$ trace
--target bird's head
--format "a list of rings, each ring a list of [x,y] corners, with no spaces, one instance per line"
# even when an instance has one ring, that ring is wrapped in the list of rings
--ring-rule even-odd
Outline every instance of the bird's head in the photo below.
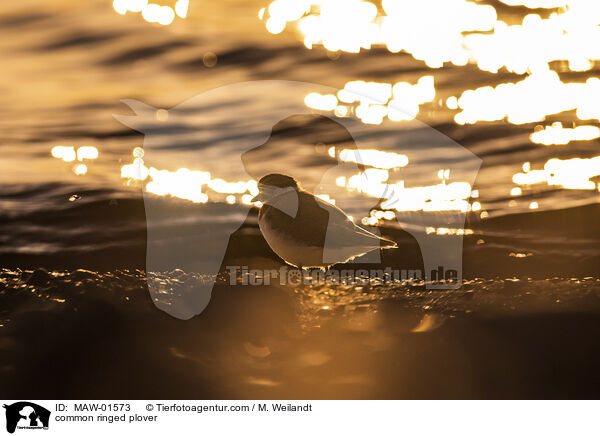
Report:
[[[266,204],[270,200],[286,192],[294,190],[298,190],[298,185],[295,179],[286,175],[276,173],[272,173],[261,178],[258,183],[259,194],[252,199],[253,202],[260,201]]]

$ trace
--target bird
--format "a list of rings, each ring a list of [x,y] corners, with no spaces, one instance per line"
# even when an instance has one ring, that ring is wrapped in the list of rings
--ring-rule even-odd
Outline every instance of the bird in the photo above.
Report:
[[[383,248],[397,248],[396,243],[376,235],[355,224],[340,208],[321,199],[303,189],[294,178],[284,174],[272,173],[261,178],[258,183],[258,194],[251,201],[261,203],[258,220],[260,230],[271,249],[288,264],[298,268],[326,268],[335,264],[344,263],[373,250]]]

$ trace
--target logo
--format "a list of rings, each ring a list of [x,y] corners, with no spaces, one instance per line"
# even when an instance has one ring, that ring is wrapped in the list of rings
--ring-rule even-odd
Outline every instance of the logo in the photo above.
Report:
[[[47,430],[48,429],[51,412],[45,408],[34,403],[22,401],[3,406],[6,410],[6,428],[9,433],[14,433],[16,429],[26,429],[30,430],[41,429]]]
[[[331,115],[315,110],[305,104],[306,96],[314,94],[334,95],[338,90],[311,83],[271,80],[231,83],[203,92],[168,110],[156,108],[135,100],[124,100],[134,115],[114,115],[120,122],[144,134],[143,152],[121,171],[142,182],[147,229],[146,269],[150,296],[158,308],[179,319],[188,319],[201,313],[208,305],[218,276],[229,266],[244,262],[244,251],[232,251],[229,240],[248,220],[253,199],[259,192],[256,181],[269,174],[287,175],[316,197],[331,201],[359,225],[369,225],[369,232],[380,234],[374,223],[384,219],[408,241],[415,241],[420,252],[410,259],[423,273],[428,289],[457,289],[462,283],[462,239],[473,185],[482,160],[439,131],[415,119],[402,128],[389,124],[376,125],[362,122],[355,117]],[[282,244],[282,260],[297,266],[295,240],[317,248],[320,262],[311,265],[332,265],[347,257],[348,227],[335,220],[329,209],[311,210],[311,228],[300,228],[292,244]],[[293,193],[276,207],[291,218],[282,218],[283,223],[294,220],[301,206]],[[373,250],[354,259],[353,264],[382,265],[380,250]],[[176,276],[182,272],[194,273],[194,280],[181,280]],[[393,263],[394,270],[413,269],[411,264]],[[440,280],[441,272],[452,272],[451,280]],[[377,101],[377,95],[363,95],[364,101]]]

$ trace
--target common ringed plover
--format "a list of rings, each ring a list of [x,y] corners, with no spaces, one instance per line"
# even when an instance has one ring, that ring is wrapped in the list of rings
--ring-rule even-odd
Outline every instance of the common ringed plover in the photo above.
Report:
[[[396,243],[380,237],[354,224],[341,209],[325,201],[302,189],[292,177],[280,174],[270,174],[261,178],[258,184],[259,194],[252,199],[263,203],[259,213],[259,227],[266,241],[273,251],[286,262],[299,268],[326,267],[333,264],[346,262],[375,249],[397,247]]]

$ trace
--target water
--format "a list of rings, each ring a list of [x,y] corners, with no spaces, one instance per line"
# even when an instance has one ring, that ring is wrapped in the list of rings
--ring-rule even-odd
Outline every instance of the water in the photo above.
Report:
[[[25,385],[33,398],[80,394],[96,397],[162,397],[421,398],[591,397],[597,394],[598,270],[597,191],[592,167],[593,190],[545,184],[517,185],[512,180],[528,161],[535,171],[552,159],[595,158],[597,139],[552,146],[537,145],[528,138],[537,126],[559,121],[566,127],[584,124],[573,111],[549,116],[545,121],[516,125],[503,121],[458,125],[445,101],[469,89],[520,81],[527,77],[501,69],[496,75],[471,65],[433,69],[405,53],[393,54],[380,47],[354,54],[329,55],[321,46],[308,51],[293,33],[270,35],[256,15],[264,3],[233,1],[191,4],[186,19],[176,18],[170,26],[152,26],[136,14],[118,15],[106,0],[50,2],[28,0],[1,7],[0,48],[5,60],[0,75],[3,158],[0,172],[1,278],[0,376],[12,397]],[[415,84],[423,76],[434,76],[436,94],[433,101],[421,105],[417,121],[383,122],[374,135],[368,126],[356,124],[375,144],[384,132],[404,131],[416,136],[426,124],[481,158],[483,163],[472,188],[481,207],[466,214],[463,263],[464,286],[459,291],[431,291],[422,284],[356,287],[218,286],[205,313],[185,323],[167,316],[152,304],[146,284],[146,216],[142,192],[147,183],[121,177],[121,167],[133,163],[133,150],[145,144],[143,135],[118,121],[113,115],[132,115],[123,99],[135,99],[157,108],[170,109],[208,89],[249,80],[283,80],[307,82],[337,90],[354,80]],[[251,131],[279,97],[251,87],[231,101],[218,94],[210,104],[188,106],[182,155],[159,152],[172,133],[166,127],[157,134],[157,155],[144,154],[145,163],[160,162],[159,169],[176,170],[187,147],[203,150],[198,160],[184,165],[230,182],[238,181],[229,163],[220,158],[238,129]],[[315,186],[332,161],[327,149],[349,139],[315,116],[293,119],[293,126],[278,136],[274,148],[280,155],[248,154],[247,167],[253,179],[272,164],[293,172],[308,187]],[[245,225],[232,236],[223,263],[263,268],[282,265],[260,236],[255,213],[237,193],[231,206],[226,193],[207,190],[207,204],[156,195],[157,201],[177,205],[188,214],[225,226],[242,220]],[[411,222],[410,214],[399,214],[400,222],[381,220],[382,232],[398,241],[402,249],[384,256],[384,264],[420,268],[422,251],[401,223]],[[415,187],[438,183],[436,161],[428,164],[416,145],[405,144]],[[55,146],[96,147],[99,158],[66,162],[50,154]],[[577,73],[555,64],[563,81],[582,82],[599,74],[597,68]],[[494,4],[505,21],[519,22],[525,10]],[[41,364],[54,376],[32,385],[27,376]],[[193,270],[168,273],[166,280],[198,281]],[[580,182],[581,166],[563,172],[566,181]],[[170,110],[165,125],[176,126],[179,119]],[[173,232],[182,226],[176,220],[165,225]],[[156,125],[165,114],[152,111]],[[523,189],[519,195],[510,195],[515,186]],[[290,100],[305,95],[290,93]]]

